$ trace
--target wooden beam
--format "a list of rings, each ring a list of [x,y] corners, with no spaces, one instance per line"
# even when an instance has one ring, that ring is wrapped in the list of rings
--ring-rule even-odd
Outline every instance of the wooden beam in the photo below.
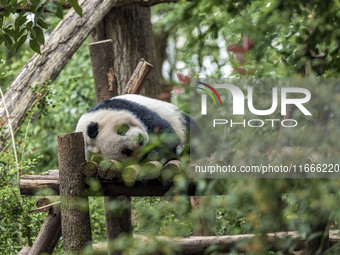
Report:
[[[179,255],[182,254],[188,255],[186,254],[201,254],[209,247],[214,244],[222,244],[225,248],[224,252],[235,250],[240,252],[244,252],[249,251],[245,246],[238,246],[243,242],[255,237],[255,234],[245,234],[241,235],[237,235],[211,236],[200,236],[180,238],[181,237],[173,238],[162,236],[156,236],[156,239],[173,243],[179,245],[180,249]],[[306,246],[306,240],[305,234],[298,233],[297,231],[291,231],[287,232],[267,233],[269,243],[272,242],[272,250],[280,250],[277,248],[275,249],[274,243],[278,242],[284,238],[289,238],[293,240],[297,243],[295,250],[303,250]],[[340,230],[330,230],[329,233],[331,246],[340,243]],[[107,252],[107,243],[98,243],[93,245],[94,251],[99,254]],[[134,238],[141,239],[146,242],[151,242],[150,238],[140,235],[134,234]]]
[[[46,218],[32,247],[28,255],[36,255],[44,253],[52,254],[53,251],[60,238],[61,234],[61,214],[59,204],[58,206],[54,206],[50,208],[49,213]]]
[[[64,250],[66,254],[80,254],[85,247],[92,248],[91,242],[92,242],[89,212],[88,198],[84,197],[84,192],[86,187],[83,178],[83,166],[85,163],[84,138],[81,132],[66,134],[57,136],[58,148],[58,156],[60,176],[61,221]]]
[[[163,236],[156,236],[155,239],[141,235],[134,235],[134,239],[141,239],[143,242],[150,243],[156,240],[168,242],[179,247],[179,251],[175,254],[182,255],[202,255],[210,246],[215,245],[216,247],[216,252],[227,253],[232,251],[242,253],[247,253],[252,251],[251,245],[249,245],[254,238],[259,238],[268,245],[268,251],[282,251],[282,247],[279,246],[280,241],[287,238],[296,242],[295,250],[302,250],[305,246],[306,239],[304,234],[300,234],[295,231],[291,231],[287,232],[278,232],[261,235],[250,234],[215,236],[202,236],[178,237],[174,238]],[[105,252],[107,249],[107,244],[105,243],[94,244],[94,251],[100,254]]]
[[[166,193],[173,187],[172,182],[162,182],[157,179],[153,180],[143,181],[136,181],[133,187],[127,187],[124,182],[115,180],[100,180],[103,188],[103,193],[106,196],[118,196],[122,195],[129,196],[156,196],[171,195],[171,193]],[[55,195],[59,195],[59,176],[57,175],[50,176],[46,175],[23,175],[20,181],[20,191],[21,195],[25,195],[34,196],[39,194],[44,189],[48,189],[53,191]],[[191,183],[186,191],[183,191],[183,195],[195,195],[195,184]],[[99,196],[103,194],[92,193],[89,189],[88,196]]]

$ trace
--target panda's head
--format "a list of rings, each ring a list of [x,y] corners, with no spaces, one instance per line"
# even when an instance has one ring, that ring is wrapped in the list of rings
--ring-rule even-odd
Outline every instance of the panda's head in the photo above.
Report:
[[[132,114],[126,111],[118,111],[106,109],[107,110],[101,110],[85,113],[79,120],[76,131],[79,132],[83,132],[84,136],[86,149],[87,153],[99,153],[109,159],[113,159],[120,160],[134,156],[134,152],[140,147],[144,145],[148,142],[148,135],[145,126]]]

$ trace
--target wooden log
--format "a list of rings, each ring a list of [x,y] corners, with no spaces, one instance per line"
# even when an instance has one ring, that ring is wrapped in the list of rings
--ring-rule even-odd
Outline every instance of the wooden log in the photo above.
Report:
[[[163,167],[163,165],[158,161],[149,161],[143,165],[139,174],[138,177],[139,180],[149,180],[158,178]]]
[[[258,235],[252,234],[243,234],[241,235],[208,236],[193,236],[181,238],[181,237],[172,238],[164,236],[156,236],[155,239],[161,241],[165,241],[179,247],[179,251],[175,254],[182,255],[197,255],[206,254],[204,253],[211,245],[216,245],[216,249],[220,249],[223,254],[234,251],[235,252],[246,253],[250,252],[251,247],[247,245],[253,238],[259,237]],[[283,251],[279,244],[284,238],[290,239],[297,243],[294,250],[302,250],[305,246],[305,242],[306,238],[304,234],[300,234],[295,231],[291,231],[287,232],[281,232],[269,233],[263,236],[265,241],[268,243],[268,251]],[[94,251],[100,254],[107,251],[107,243],[99,243],[94,245]],[[143,235],[134,234],[134,239],[141,239],[143,242],[150,243],[154,241],[154,239]],[[340,242],[339,236],[337,236],[336,242]]]
[[[59,176],[37,175],[25,175],[21,177],[20,182],[20,189],[21,195],[36,195],[44,190],[44,189],[47,190],[52,193],[49,195],[58,195],[59,193]]]
[[[88,198],[84,197],[85,185],[83,178],[83,166],[85,162],[84,139],[81,131],[76,133],[65,134],[57,136],[58,148],[58,152],[60,176],[61,215],[62,233],[65,253],[80,254],[85,247],[89,245],[92,250],[92,244],[91,229],[89,213]]]
[[[314,211],[313,213],[314,217],[314,222],[311,223],[312,229],[312,231],[309,236],[306,249],[305,254],[309,255],[313,255],[318,253],[322,253],[326,251],[329,247],[329,228],[330,224],[329,217],[330,217],[328,213],[327,214],[320,212],[318,213]],[[315,236],[312,239],[311,236]]]
[[[19,255],[28,255],[28,254],[31,249],[31,247],[23,247],[18,254]]]
[[[61,214],[60,207],[58,206],[52,206],[54,207],[50,208],[49,213],[46,218],[32,247],[28,255],[38,255],[44,253],[52,254],[52,253],[60,238],[61,234]]]
[[[216,236],[193,236],[186,238],[177,238],[173,239],[169,238],[165,238],[174,243],[180,245],[181,249],[180,254],[193,255],[199,254],[203,254],[204,252],[209,246],[214,245],[218,246],[219,250],[222,252],[230,252],[235,249],[238,252],[246,253],[251,252],[250,247],[247,243],[252,239],[258,237],[254,234],[244,234],[242,235]],[[297,233],[298,232],[285,232],[271,233],[267,234],[264,238],[268,245],[268,251],[275,251],[282,250],[278,243],[281,240],[285,238],[290,238],[297,242],[295,250],[300,250],[304,247],[305,243],[302,236]]]
[[[44,174],[49,175],[59,175],[59,169],[54,169],[46,171],[46,173]]]
[[[97,104],[98,103],[118,95],[117,88],[118,88],[116,76],[115,69],[114,69],[112,40],[110,39],[92,43],[89,45],[89,49],[91,60],[94,80],[95,82],[95,92]]]
[[[98,173],[99,178],[107,180],[111,180],[115,177],[116,177],[119,171],[121,171],[121,169],[122,167],[120,162],[116,160],[104,160],[99,164],[99,168]]]
[[[102,180],[101,182],[103,190],[105,196],[156,196],[171,195],[171,193],[167,193],[172,186],[172,182],[162,182],[158,180],[151,180],[147,182],[143,181],[136,181],[133,187],[128,187],[123,181],[111,180]],[[38,191],[39,193],[42,189],[47,188],[54,191],[56,195],[59,195],[59,182],[57,178],[53,179],[44,179],[51,176],[41,175],[32,175],[30,176],[23,176],[20,182],[20,191],[21,195],[36,196]],[[183,191],[182,195],[191,195],[191,196],[195,194],[195,184],[191,183],[187,190]],[[100,194],[93,192],[89,191],[88,196],[99,196]]]
[[[84,166],[83,170],[83,174],[88,177],[91,177],[97,174],[98,172],[99,166],[97,162],[93,161],[87,161]]]
[[[132,75],[125,88],[122,94],[139,94],[143,86],[142,86],[149,73],[150,73],[153,68],[153,66],[149,63],[143,59],[141,59]]]
[[[208,236],[213,235],[213,231],[209,228],[210,224],[210,220],[216,220],[212,217],[216,217],[214,212],[208,215],[210,215],[209,221],[206,214],[205,217],[199,216],[197,217],[192,219],[193,231],[193,235],[196,236]],[[191,210],[204,210],[205,207],[206,209],[206,201],[210,199],[208,196],[191,196],[190,198]]]
[[[113,202],[117,199],[126,200],[124,201],[130,205],[131,205],[131,197],[127,196],[115,197],[117,196],[106,196],[104,197],[105,207],[105,219],[107,238],[108,242],[110,242],[116,238],[122,233],[132,233],[131,214],[131,209],[129,208],[122,211],[121,215],[117,215],[116,212],[112,212],[109,207],[111,202]]]
[[[163,168],[160,173],[161,175],[161,179],[164,181],[172,181],[175,175],[177,175],[180,171],[180,161],[178,160],[172,160],[168,162],[167,162]]]
[[[121,172],[121,177],[126,186],[131,187],[134,185],[137,179],[141,169],[141,166],[136,164],[135,164],[125,167]]]

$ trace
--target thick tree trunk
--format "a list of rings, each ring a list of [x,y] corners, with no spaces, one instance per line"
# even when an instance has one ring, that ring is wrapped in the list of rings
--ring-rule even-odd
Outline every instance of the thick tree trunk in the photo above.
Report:
[[[170,33],[170,31],[168,31],[163,28],[157,33],[154,33],[155,48],[156,56],[156,62],[153,64],[158,67],[156,70],[157,71],[160,78],[160,82],[162,86],[170,86],[169,82],[164,79],[162,72],[162,66],[167,57],[167,52],[166,52],[168,40]]]
[[[150,8],[133,5],[121,7],[116,7],[111,10],[103,21],[97,26],[92,35],[92,41],[98,40],[111,39],[113,40],[114,55],[114,64],[117,77],[119,94],[122,93],[140,59],[144,58],[150,63],[154,65],[156,64],[155,52],[155,47],[150,19]],[[156,70],[162,66],[155,66],[155,70],[150,73],[144,85],[144,89],[140,93],[151,97],[157,97],[162,91],[159,74],[160,73]]]

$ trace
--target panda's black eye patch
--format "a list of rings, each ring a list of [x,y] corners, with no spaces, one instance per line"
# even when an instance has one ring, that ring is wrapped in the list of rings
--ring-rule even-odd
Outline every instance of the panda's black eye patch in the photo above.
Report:
[[[121,136],[124,136],[129,129],[130,128],[129,125],[125,124],[122,124],[118,126],[117,129],[117,134]]]
[[[133,151],[127,148],[124,149],[120,152],[128,157],[130,157],[133,153]]]
[[[90,138],[95,139],[93,138],[97,137],[98,133],[98,123],[96,122],[91,122],[87,127],[87,134]]]

